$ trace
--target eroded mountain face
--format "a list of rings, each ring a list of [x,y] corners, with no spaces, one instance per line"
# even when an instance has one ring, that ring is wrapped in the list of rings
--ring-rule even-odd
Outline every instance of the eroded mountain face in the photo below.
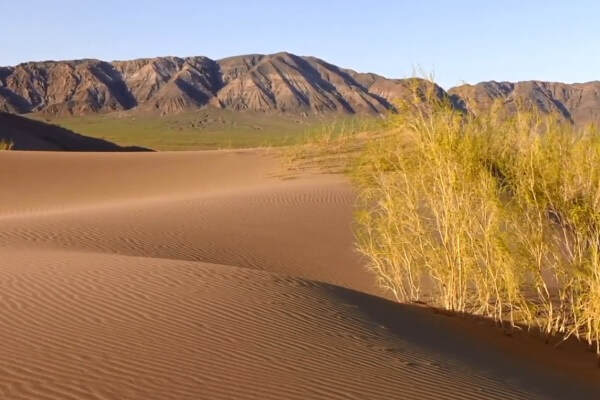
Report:
[[[89,60],[26,63],[13,67],[0,68],[0,110],[15,113],[42,112],[55,115],[95,113],[134,109],[134,108],[166,114],[210,105],[239,111],[244,110],[315,113],[333,112],[378,114],[390,110],[393,98],[407,95],[407,80],[393,80],[372,74],[361,74],[340,68],[313,57],[302,57],[287,53],[269,55],[245,55],[215,61],[205,57],[165,57],[112,62]]]
[[[516,109],[519,104],[523,106],[534,106],[545,113],[555,113],[565,120],[580,126],[590,123],[600,123],[600,82],[596,81],[592,82],[571,84],[536,81],[527,81],[515,83],[507,82],[496,82],[492,81],[471,85],[463,85],[451,89],[447,92],[457,101],[462,102],[467,109],[474,112],[487,108],[496,100],[500,100],[504,106],[510,110]]]
[[[409,96],[415,83],[415,79],[390,79],[371,73],[361,73],[341,68],[314,57],[297,56],[289,53],[278,53],[270,55],[253,54],[214,60],[204,57],[163,57],[111,62],[88,60],[25,63],[14,67],[0,67],[0,111],[15,113],[41,112],[53,115],[77,115],[135,109],[158,114],[169,114],[208,105],[238,111],[248,110],[316,114],[335,112],[353,114],[381,114],[394,108],[394,103]],[[581,125],[592,122],[600,124],[600,82],[573,84],[533,81],[513,83],[492,81],[452,88],[446,93],[441,87],[435,86],[436,97],[450,96],[455,105],[475,112],[488,107],[498,98],[508,109],[515,109],[517,104],[533,105],[542,111],[558,113],[565,120]]]

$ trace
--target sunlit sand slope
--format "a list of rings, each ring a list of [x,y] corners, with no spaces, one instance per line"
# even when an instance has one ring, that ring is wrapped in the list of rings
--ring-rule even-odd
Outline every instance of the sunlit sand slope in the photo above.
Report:
[[[425,308],[399,305],[384,298],[354,250],[351,223],[355,194],[348,183],[340,176],[309,176],[288,180],[275,177],[281,169],[277,161],[256,151],[222,152],[101,154],[29,153],[11,152],[0,154],[0,399],[474,399],[597,398],[596,372],[578,374],[540,356],[539,344],[501,336],[494,330],[434,313]],[[572,354],[556,352],[570,362]]]

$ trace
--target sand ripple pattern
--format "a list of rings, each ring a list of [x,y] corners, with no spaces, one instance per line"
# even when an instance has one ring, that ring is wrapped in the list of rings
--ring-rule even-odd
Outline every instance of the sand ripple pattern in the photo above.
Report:
[[[598,386],[576,381],[494,348],[475,334],[471,337],[439,315],[415,307],[401,306],[381,297],[354,250],[351,223],[355,193],[344,179],[334,176],[306,177],[285,181],[270,176],[277,172],[278,163],[256,151],[140,154],[96,154],[22,153],[0,154],[0,356],[0,399],[97,399],[527,399],[596,398]]]

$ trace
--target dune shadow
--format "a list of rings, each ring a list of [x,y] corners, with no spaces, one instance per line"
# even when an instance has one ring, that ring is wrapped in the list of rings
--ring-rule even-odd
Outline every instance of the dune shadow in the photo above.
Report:
[[[72,151],[95,152],[148,152],[154,150],[138,146],[121,146],[103,139],[83,135],[59,126],[12,114],[0,112],[0,141],[5,141],[13,145],[12,150],[47,151]]]
[[[493,331],[493,321],[480,319],[490,325],[489,332],[471,332],[475,322],[466,320],[458,314],[423,307],[418,305],[402,304],[372,295],[333,285],[325,284],[323,286],[330,295],[343,303],[353,306],[364,318],[375,326],[384,326],[394,339],[417,346],[440,357],[440,361],[451,361],[456,365],[461,365],[484,376],[519,387],[552,399],[598,399],[600,387],[600,369],[596,370],[593,362],[580,368],[590,368],[590,376],[596,375],[599,380],[577,378],[574,371],[560,371],[555,368],[546,368],[542,362],[534,359],[526,352],[521,355],[516,351],[505,352],[498,346],[491,346],[490,339],[491,335],[502,336],[502,330]],[[527,347],[527,342],[520,342],[515,338],[515,345]],[[547,352],[557,351],[548,345]]]

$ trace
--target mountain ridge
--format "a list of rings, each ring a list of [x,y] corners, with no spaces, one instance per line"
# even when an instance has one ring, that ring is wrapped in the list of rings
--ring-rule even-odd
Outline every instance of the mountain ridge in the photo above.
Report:
[[[317,57],[296,55],[286,52],[270,54],[248,54],[215,60],[202,56],[179,57],[170,56],[106,62],[94,59],[28,62],[0,68],[0,111],[21,114],[36,112],[53,116],[94,114],[128,110],[140,110],[162,115],[207,107],[214,107],[238,111],[272,111],[280,113],[315,114],[335,113],[380,115],[394,109],[394,102],[409,95],[415,79],[392,79],[373,73],[364,73],[336,66]],[[447,91],[436,85],[435,90],[438,97],[448,96],[460,108],[476,112],[499,99],[507,109],[514,109],[518,102],[533,105],[545,113],[556,113],[563,119],[577,125],[600,122],[600,81],[572,84],[531,80],[518,82],[490,81],[456,86]]]
[[[514,111],[519,104],[528,107],[533,106],[543,113],[555,113],[563,120],[581,126],[591,123],[600,124],[600,81],[593,81],[581,83],[572,83],[552,82],[536,80],[515,82],[501,81],[488,81],[475,84],[466,84],[451,88],[447,92],[455,102],[461,102],[464,108],[472,112],[477,112],[488,107],[495,101],[501,101],[504,108]]]
[[[368,86],[364,84],[366,76],[351,70],[341,68],[315,57],[280,52],[268,55],[252,54],[213,60],[204,56],[178,57],[172,56],[109,62],[93,59],[29,62],[10,67],[0,67],[0,111],[22,114],[36,112],[54,115],[75,115],[137,109],[169,114],[184,110],[211,106],[239,111],[247,110],[288,112],[316,114],[334,112],[356,114],[382,114],[393,108],[391,99],[406,95],[409,80],[397,80],[370,73]],[[387,88],[379,93],[369,90],[370,86]]]

